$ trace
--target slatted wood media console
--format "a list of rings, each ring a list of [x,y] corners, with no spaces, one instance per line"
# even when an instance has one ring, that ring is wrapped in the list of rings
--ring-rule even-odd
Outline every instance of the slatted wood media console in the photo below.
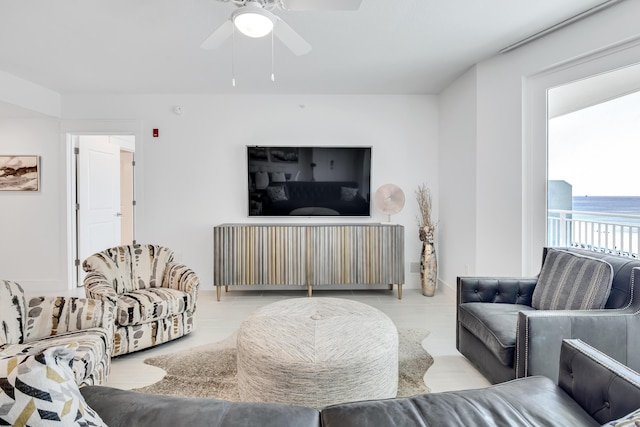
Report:
[[[391,290],[394,284],[398,286],[398,297],[402,299],[402,286],[404,282],[404,226],[391,224],[355,224],[331,225],[321,224],[303,225],[281,224],[222,224],[214,228],[214,282],[219,302],[222,285],[227,290],[229,285],[289,285],[306,286],[310,297],[314,285],[387,284]]]

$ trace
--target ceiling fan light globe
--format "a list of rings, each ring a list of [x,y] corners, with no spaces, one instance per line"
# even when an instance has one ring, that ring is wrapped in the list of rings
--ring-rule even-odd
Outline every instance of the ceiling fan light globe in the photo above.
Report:
[[[246,11],[239,10],[233,17],[233,22],[236,28],[243,34],[249,37],[258,38],[266,36],[273,30],[274,24],[273,20],[261,9]]]

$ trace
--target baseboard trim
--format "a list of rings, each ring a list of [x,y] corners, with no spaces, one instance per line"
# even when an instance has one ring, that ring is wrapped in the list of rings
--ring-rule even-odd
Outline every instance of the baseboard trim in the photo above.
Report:
[[[455,293],[456,293],[455,287],[451,286],[445,282],[440,279],[438,279],[438,285],[439,283],[438,289],[445,295],[451,297],[455,297]]]

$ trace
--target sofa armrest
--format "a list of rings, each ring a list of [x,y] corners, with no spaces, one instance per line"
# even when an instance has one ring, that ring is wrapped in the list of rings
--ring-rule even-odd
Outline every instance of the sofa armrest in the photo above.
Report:
[[[544,375],[556,381],[558,372],[557,368],[563,339],[580,339],[599,350],[605,351],[616,360],[634,367],[640,363],[640,358],[633,349],[637,347],[640,342],[633,332],[639,326],[640,317],[630,310],[606,310],[544,310],[520,312],[517,326],[515,372],[517,378],[534,375]]]
[[[500,278],[480,277],[457,277],[457,304],[472,302],[503,303],[531,305],[533,291],[537,282],[537,278],[518,278],[504,277]]]
[[[567,393],[588,413],[597,421],[602,424],[622,417],[640,407],[640,374],[618,362],[580,340],[572,340],[562,341],[558,384]]]
[[[102,328],[108,330],[108,336],[113,336],[114,326],[114,312],[115,306],[109,301],[72,297],[33,297],[28,300],[25,336],[25,342],[66,333],[94,328]]]
[[[93,271],[86,274],[84,281],[85,292],[89,298],[111,301],[110,302],[115,306],[117,306],[117,299],[118,301],[117,293],[113,286],[103,274],[98,272]]]

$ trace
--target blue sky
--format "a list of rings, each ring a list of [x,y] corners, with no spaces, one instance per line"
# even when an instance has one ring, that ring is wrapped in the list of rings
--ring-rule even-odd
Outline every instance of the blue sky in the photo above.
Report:
[[[549,180],[564,180],[573,185],[573,196],[587,195],[592,196],[640,196],[640,91],[635,93],[549,120],[548,176]]]

